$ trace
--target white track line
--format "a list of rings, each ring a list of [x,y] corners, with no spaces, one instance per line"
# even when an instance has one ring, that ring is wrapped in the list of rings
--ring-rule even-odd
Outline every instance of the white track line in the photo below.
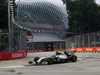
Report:
[[[1,68],[14,68],[25,67],[21,65],[19,66],[10,66],[0,67]]]

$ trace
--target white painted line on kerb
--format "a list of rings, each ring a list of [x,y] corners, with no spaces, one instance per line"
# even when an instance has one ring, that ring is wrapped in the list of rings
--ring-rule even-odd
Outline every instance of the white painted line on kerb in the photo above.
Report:
[[[10,66],[0,67],[1,68],[14,68],[25,67],[21,65],[19,66]]]

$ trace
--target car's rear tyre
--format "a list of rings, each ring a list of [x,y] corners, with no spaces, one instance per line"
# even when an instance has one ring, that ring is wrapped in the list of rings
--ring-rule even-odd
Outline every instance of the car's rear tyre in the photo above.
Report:
[[[77,60],[77,56],[76,55],[72,55],[70,59],[72,62],[76,62]]]
[[[53,58],[49,58],[47,59],[48,65],[50,65],[54,63],[54,62]]]
[[[36,57],[35,56],[34,61],[37,62],[37,60],[41,59],[39,58],[41,57]]]

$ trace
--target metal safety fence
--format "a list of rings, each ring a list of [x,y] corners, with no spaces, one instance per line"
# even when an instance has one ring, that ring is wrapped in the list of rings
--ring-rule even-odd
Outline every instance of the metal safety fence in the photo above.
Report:
[[[26,34],[23,30],[15,29],[12,31],[11,30],[11,34],[10,35],[11,35],[10,40],[11,38],[11,42],[9,42],[9,32],[8,30],[2,29],[4,30],[0,30],[1,31],[0,34],[0,53],[9,52],[15,52],[26,51]],[[11,46],[11,50],[10,47],[8,46]],[[11,45],[9,45],[9,44],[10,44]]]
[[[100,47],[100,31],[98,32],[94,32],[80,35],[76,35],[71,37],[66,38],[66,48],[73,48],[86,47]]]

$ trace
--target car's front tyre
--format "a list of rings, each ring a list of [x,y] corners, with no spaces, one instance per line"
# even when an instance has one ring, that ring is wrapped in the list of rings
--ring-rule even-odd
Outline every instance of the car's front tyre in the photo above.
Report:
[[[39,57],[35,57],[34,60],[35,63],[37,63],[37,61],[41,58]]]
[[[29,61],[29,64],[32,64],[33,61]]]

